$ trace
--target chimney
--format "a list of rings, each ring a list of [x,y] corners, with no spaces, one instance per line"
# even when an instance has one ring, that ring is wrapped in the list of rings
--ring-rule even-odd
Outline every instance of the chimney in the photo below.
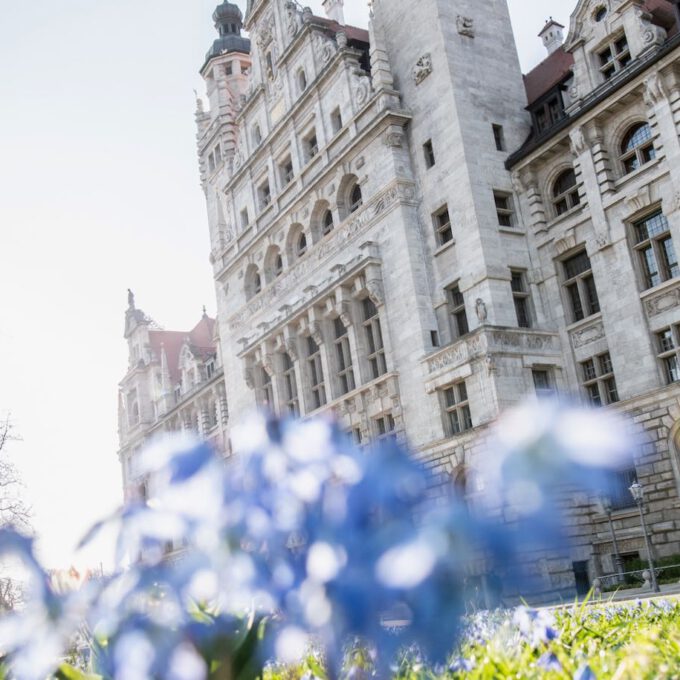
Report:
[[[327,16],[331,20],[336,22],[340,25],[345,25],[343,6],[344,6],[344,0],[323,0],[323,6]]]
[[[551,54],[561,47],[564,41],[564,26],[555,21],[551,16],[539,34],[539,35],[549,54]]]

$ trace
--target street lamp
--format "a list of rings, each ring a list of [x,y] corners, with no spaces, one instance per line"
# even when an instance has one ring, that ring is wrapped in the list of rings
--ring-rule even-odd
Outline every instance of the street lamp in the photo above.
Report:
[[[651,578],[652,591],[656,593],[660,592],[656,577],[655,568],[652,555],[651,544],[644,513],[644,490],[642,486],[639,482],[634,482],[629,488],[631,494],[638,507],[645,541]]]
[[[620,554],[614,528],[612,520],[612,512],[613,508],[611,498],[608,496],[604,495],[599,498],[599,504],[602,512],[606,514],[608,518],[609,526],[612,540],[614,555],[614,562],[617,575],[617,581],[622,584],[623,580],[623,563]]]

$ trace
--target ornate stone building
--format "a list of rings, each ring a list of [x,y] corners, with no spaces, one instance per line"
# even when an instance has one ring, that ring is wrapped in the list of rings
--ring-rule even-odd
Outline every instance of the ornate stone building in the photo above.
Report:
[[[123,462],[153,429],[176,426],[209,410],[198,405],[205,389],[218,404],[217,431],[225,443],[226,396],[234,423],[257,405],[300,417],[331,412],[359,444],[393,435],[409,442],[441,485],[456,484],[472,497],[482,492],[486,430],[502,410],[533,393],[574,393],[582,400],[629,413],[649,436],[637,459],[619,474],[612,515],[624,558],[641,555],[645,546],[627,487],[635,477],[645,486],[655,548],[662,555],[680,553],[680,390],[680,272],[673,243],[680,240],[680,43],[678,6],[666,0],[580,0],[574,10],[566,42],[563,27],[551,20],[540,34],[550,55],[523,78],[505,0],[373,0],[368,31],[344,24],[342,0],[325,0],[326,19],[289,0],[249,0],[244,19],[237,5],[223,2],[213,14],[219,34],[202,67],[209,105],[199,101],[196,115],[201,178],[207,201],[218,304],[217,372],[173,403],[176,377],[167,378],[159,332],[131,305],[126,332],[131,349],[131,370],[121,385]],[[608,522],[592,498],[572,498],[576,547],[569,556],[536,561],[547,591],[583,589],[595,575],[614,571]],[[187,341],[181,356],[203,365]]]
[[[122,468],[125,500],[144,498],[146,493],[146,481],[140,473],[137,463],[137,455],[144,445],[154,437],[165,432],[190,431],[210,442],[218,452],[226,452],[226,428],[228,415],[224,380],[216,322],[205,313],[195,327],[187,332],[163,330],[141,310],[136,308],[134,296],[130,291],[128,308],[125,317],[125,337],[128,342],[129,354],[128,371],[119,386],[119,457]]]

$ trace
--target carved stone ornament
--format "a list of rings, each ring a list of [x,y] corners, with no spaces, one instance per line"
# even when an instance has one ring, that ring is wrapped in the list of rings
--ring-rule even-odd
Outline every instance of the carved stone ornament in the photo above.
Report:
[[[384,287],[382,281],[375,279],[367,282],[366,287],[370,299],[377,308],[383,305],[385,300]]]
[[[264,18],[258,31],[256,41],[259,47],[262,49],[268,45],[273,40],[275,28],[275,21],[273,15],[269,15]]]
[[[605,337],[604,325],[600,322],[597,322],[574,332],[571,335],[573,347],[577,349],[581,348]]]
[[[371,92],[371,82],[368,76],[356,74],[360,77],[355,78],[356,85],[354,93],[354,97],[356,102],[359,106],[363,106],[369,99]]]
[[[393,130],[386,133],[383,140],[385,145],[389,147],[396,148],[402,148],[404,140],[404,134],[400,131],[395,131]]]
[[[648,316],[653,317],[680,306],[680,288],[675,288],[655,297],[647,299],[645,302],[645,306]]]
[[[325,37],[320,34],[316,34],[314,39],[315,41],[315,50],[322,64],[326,64],[331,60],[336,52],[336,46],[333,41]]]
[[[481,298],[477,298],[476,303],[476,314],[480,323],[485,323],[488,317],[488,313],[487,308],[485,302]]]
[[[579,126],[576,127],[569,133],[573,152],[577,156],[582,154],[587,148],[587,143],[584,132],[583,127]]]
[[[475,38],[474,19],[458,15],[456,21],[457,30],[460,35],[468,37]]]
[[[288,36],[292,39],[297,34],[302,22],[300,13],[295,2],[289,0],[286,4],[286,16],[287,18],[286,29]]]
[[[273,355],[268,353],[263,353],[262,364],[263,367],[268,376],[273,377],[275,373],[274,366]]]
[[[636,8],[636,14],[640,24],[643,43],[647,46],[659,46],[663,44],[667,37],[667,32],[661,27],[656,25],[651,22],[652,16],[646,11],[640,8]]]
[[[319,346],[323,345],[324,340],[321,328],[321,325],[317,322],[313,322],[310,326],[310,333],[315,343]]]
[[[413,68],[413,77],[416,85],[418,85],[433,72],[433,68],[431,54],[427,53],[420,57]]]
[[[646,104],[651,107],[663,100],[667,98],[663,83],[659,73],[652,73],[644,82],[643,98]]]
[[[336,33],[336,41],[338,45],[339,49],[345,49],[348,45],[348,41],[347,34],[343,31],[339,31],[341,32]]]
[[[286,338],[285,344],[286,350],[289,355],[291,360],[294,362],[298,360],[298,356],[297,343],[293,337]]]

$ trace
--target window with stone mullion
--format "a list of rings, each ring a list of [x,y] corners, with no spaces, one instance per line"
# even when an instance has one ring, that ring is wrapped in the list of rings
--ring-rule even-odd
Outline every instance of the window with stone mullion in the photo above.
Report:
[[[282,370],[281,377],[283,393],[283,405],[287,414],[294,417],[300,416],[299,402],[295,364],[287,351],[282,354]]]
[[[573,323],[579,321],[600,311],[600,305],[593,275],[591,269],[591,263],[585,250],[584,250],[562,262],[565,276],[564,286],[566,290]]]
[[[672,326],[656,333],[658,357],[662,367],[666,383],[671,384],[680,381],[680,363],[678,358],[678,354],[680,350],[680,343],[678,343],[678,326]]]
[[[445,430],[447,437],[453,437],[472,428],[472,421],[467,390],[465,382],[461,381],[443,390],[441,394],[443,402],[442,404],[445,415]]]
[[[387,372],[385,352],[381,324],[378,310],[374,303],[369,298],[365,298],[362,302],[363,314],[363,325],[366,347],[366,358],[369,368],[370,376],[372,380],[379,378]]]
[[[256,370],[257,372],[257,401],[259,406],[273,409],[274,405],[273,386],[271,377],[263,366],[258,366]]]
[[[633,225],[634,231],[635,248],[638,252],[645,288],[652,288],[665,281],[680,275],[680,269],[670,233],[670,228],[666,217],[659,211]]]
[[[582,379],[582,384],[590,403],[597,406],[613,404],[619,401],[619,397],[610,354],[608,351],[581,363]]]
[[[335,340],[334,339],[337,378],[339,394],[343,395],[354,390],[356,386],[355,381],[351,350],[348,331],[339,317],[333,321],[334,326]]]
[[[315,410],[322,407],[326,404],[326,390],[321,352],[321,348],[311,335],[306,338],[307,350],[307,356],[306,360],[307,368],[307,377],[309,385],[310,410]]]

